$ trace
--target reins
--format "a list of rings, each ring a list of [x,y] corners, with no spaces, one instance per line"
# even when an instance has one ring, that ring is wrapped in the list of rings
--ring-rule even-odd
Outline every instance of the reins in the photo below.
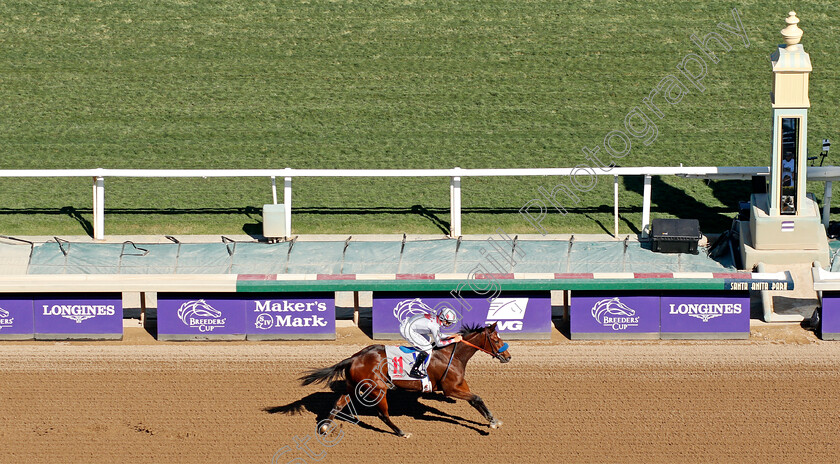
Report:
[[[453,347],[447,366],[442,376],[441,377],[440,383],[442,384],[445,379],[454,357],[454,354],[457,348],[457,343],[452,346]]]
[[[467,341],[462,338],[460,342],[484,352],[494,357],[498,357],[500,353],[506,351],[508,347],[507,343],[504,343],[501,349],[500,349],[495,353],[489,351]],[[444,381],[449,370],[457,347],[457,342],[453,347],[453,349],[450,355],[448,364],[440,380],[441,384]],[[489,342],[489,336],[485,331],[485,335]]]
[[[487,350],[462,339],[460,342],[484,352],[492,356],[496,356],[494,354]]]
[[[492,352],[478,346],[467,341],[462,338],[461,343],[465,343],[469,346],[473,347],[490,355],[493,357],[498,357],[500,354],[508,349],[507,343],[504,343],[501,348],[497,351]],[[489,336],[485,331],[485,336],[488,342],[490,343]],[[488,343],[492,346],[494,344]]]

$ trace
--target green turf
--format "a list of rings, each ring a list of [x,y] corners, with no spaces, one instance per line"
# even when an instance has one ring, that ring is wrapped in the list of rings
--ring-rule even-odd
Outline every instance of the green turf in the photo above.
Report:
[[[737,6],[751,42],[749,48],[719,29],[734,47],[709,69],[704,94],[693,90],[680,104],[666,109],[657,140],[648,146],[636,142],[622,165],[767,165],[770,151],[769,55],[778,43],[789,3],[777,1],[722,2],[516,1],[424,2],[316,1],[286,2],[216,1],[89,1],[35,2],[3,1],[0,30],[0,168],[314,168],[571,167],[583,161],[582,147],[598,145],[610,130],[622,128],[624,116],[694,47],[688,36],[713,32],[718,22],[732,23],[730,9]],[[110,179],[106,179],[106,233],[259,233],[260,207],[271,199],[269,179]],[[293,222],[295,233],[434,233],[448,229],[448,180],[295,179]],[[90,179],[0,179],[0,234],[81,234],[89,229],[91,194]],[[813,61],[809,144],[815,151],[822,137],[837,138],[840,86],[840,3],[822,0],[797,6],[805,46]],[[463,181],[463,233],[491,232],[497,227],[521,233],[534,231],[515,211],[558,178],[483,178]],[[654,180],[653,217],[697,217],[707,232],[724,230],[750,187],[745,183],[662,178]],[[544,222],[550,232],[600,232],[612,229],[612,179],[603,178],[568,217],[556,213]],[[635,232],[641,217],[641,179],[626,179],[621,188],[621,233]],[[822,197],[821,184],[811,186]]]

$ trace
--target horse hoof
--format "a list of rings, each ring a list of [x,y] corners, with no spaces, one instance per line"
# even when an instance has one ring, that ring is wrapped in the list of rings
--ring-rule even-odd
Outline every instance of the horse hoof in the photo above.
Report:
[[[406,439],[411,437],[411,433],[409,433],[401,435],[402,438],[406,438]]]
[[[499,428],[503,423],[502,421],[494,421],[489,424],[490,428],[495,429]]]

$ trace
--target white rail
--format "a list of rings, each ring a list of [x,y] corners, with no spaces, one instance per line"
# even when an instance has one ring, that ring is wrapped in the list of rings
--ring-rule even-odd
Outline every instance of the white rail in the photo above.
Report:
[[[450,169],[294,169],[159,169],[62,169],[0,170],[0,177],[18,178],[93,177],[93,215],[94,239],[104,240],[105,177],[155,178],[262,177],[271,178],[273,198],[277,202],[275,177],[284,178],[283,198],[285,206],[285,222],[287,234],[291,235],[291,183],[293,177],[450,177],[450,193],[451,237],[461,236],[461,177],[527,176],[570,176],[575,168],[462,169],[457,167]],[[747,179],[757,175],[769,175],[769,167],[681,167],[616,167],[607,171],[596,169],[589,172],[596,174],[614,176],[615,232],[618,236],[618,192],[617,185],[619,176],[644,176],[642,231],[646,231],[650,221],[651,177],[669,175],[694,178],[715,179]],[[831,181],[840,181],[840,166],[808,167],[808,181],[826,181],[824,213],[823,221],[827,226],[829,202],[831,197]]]

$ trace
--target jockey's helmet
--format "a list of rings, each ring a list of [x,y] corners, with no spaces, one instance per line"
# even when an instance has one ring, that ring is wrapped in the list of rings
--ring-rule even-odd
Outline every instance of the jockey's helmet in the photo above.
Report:
[[[438,313],[437,318],[438,323],[444,327],[448,327],[454,324],[457,320],[457,316],[454,310],[450,308],[444,308]]]

